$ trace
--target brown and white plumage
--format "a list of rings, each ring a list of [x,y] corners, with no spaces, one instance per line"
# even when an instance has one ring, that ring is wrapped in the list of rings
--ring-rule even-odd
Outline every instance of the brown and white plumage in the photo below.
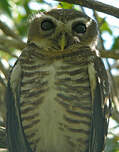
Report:
[[[109,86],[106,71],[102,62],[96,51],[95,47],[97,39],[97,32],[96,23],[90,18],[82,13],[75,10],[55,9],[41,14],[32,21],[29,29],[27,46],[23,51],[20,57],[12,70],[8,86],[8,95],[11,100],[7,102],[8,108],[8,129],[9,151],[12,152],[76,152],[102,152],[104,148],[104,141],[107,134],[107,127],[109,115],[107,108],[107,103],[109,100]],[[14,130],[15,134],[13,135]]]

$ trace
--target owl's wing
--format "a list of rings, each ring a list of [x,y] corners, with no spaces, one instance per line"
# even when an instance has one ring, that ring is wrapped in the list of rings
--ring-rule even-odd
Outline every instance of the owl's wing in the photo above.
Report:
[[[20,63],[21,62],[17,61],[11,72],[11,74],[8,83],[8,87],[6,93],[7,111],[7,128],[8,144],[9,152],[31,152],[30,148],[29,148],[24,136],[24,135],[21,123],[20,112],[19,108],[20,90],[20,84],[22,75]]]
[[[89,152],[102,152],[104,149],[105,138],[107,135],[108,126],[110,113],[111,109],[111,104],[109,96],[109,84],[107,74],[103,63],[99,57],[96,57],[94,61],[94,63],[90,63],[88,71],[89,71],[90,84],[92,84],[89,86],[93,86],[91,88],[92,100],[93,106],[92,119],[92,123],[90,140],[89,149],[90,149]]]

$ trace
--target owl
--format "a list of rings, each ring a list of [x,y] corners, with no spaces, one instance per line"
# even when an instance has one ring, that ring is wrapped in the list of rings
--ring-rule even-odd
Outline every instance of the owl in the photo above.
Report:
[[[83,13],[72,9],[53,9],[48,12],[38,13],[31,21],[28,32],[28,39],[26,48],[24,48],[20,56],[11,71],[8,83],[7,95],[7,126],[8,146],[9,152],[102,152],[104,149],[104,145],[107,132],[110,110],[109,86],[107,74],[104,66],[101,60],[99,52],[96,49],[98,34],[97,26],[95,21]]]

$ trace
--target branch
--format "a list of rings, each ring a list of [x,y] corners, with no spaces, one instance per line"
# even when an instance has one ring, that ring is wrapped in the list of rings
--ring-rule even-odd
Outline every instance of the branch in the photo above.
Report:
[[[5,69],[4,65],[2,63],[0,59],[0,69],[3,73],[6,78],[7,80],[8,78],[8,69]]]
[[[3,22],[0,20],[0,29],[7,35],[21,41],[21,40],[17,34],[11,29]]]
[[[119,113],[115,108],[112,112],[112,118],[118,122],[119,124]]]
[[[2,45],[7,45],[9,47],[18,49],[22,50],[24,47],[25,49],[26,43],[22,42],[18,41],[20,40],[10,39],[4,36],[0,36],[0,45],[1,43],[0,47]],[[119,53],[116,53],[119,51],[115,52],[117,51],[100,51],[101,57],[106,58],[108,58],[119,59]],[[4,48],[3,49],[8,52],[8,50]]]
[[[0,148],[7,148],[7,143],[6,130],[4,127],[0,126]]]
[[[3,51],[13,57],[18,58],[17,56],[11,53],[9,49],[5,46],[0,44],[0,51]]]
[[[12,39],[14,38],[10,39],[5,36],[0,36],[0,44],[3,45],[7,46],[11,48],[21,49],[22,50],[26,45],[27,44],[23,42],[16,39]]]
[[[93,9],[97,11],[105,13],[116,17],[119,18],[119,8],[114,7],[110,5],[105,4],[97,1],[87,0],[57,0],[55,1],[65,2],[73,4],[81,5],[81,6]]]
[[[6,83],[2,77],[0,75],[0,83],[5,87],[6,87]]]
[[[117,52],[112,50],[108,51],[103,51],[105,50],[101,51],[100,52],[101,57],[106,58],[119,59],[119,53],[117,53]],[[118,50],[118,52],[119,52],[119,51]]]

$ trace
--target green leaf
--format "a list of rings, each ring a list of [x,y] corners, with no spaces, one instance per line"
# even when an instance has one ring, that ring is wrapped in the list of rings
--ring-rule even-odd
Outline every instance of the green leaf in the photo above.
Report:
[[[1,9],[3,9],[11,18],[10,4],[9,6],[8,0],[0,0],[0,5]]]
[[[112,50],[117,50],[119,47],[119,37],[116,37],[112,46]]]
[[[18,14],[17,20],[15,22],[16,28],[21,37],[27,36],[26,35],[28,28],[27,21],[28,17],[27,16],[23,16],[20,14]]]
[[[105,20],[104,22],[100,28],[100,29],[102,32],[105,31],[110,32],[108,33],[112,35],[112,31],[109,26],[107,22]]]
[[[107,138],[106,147],[105,148],[105,152],[119,152],[119,143],[114,139],[116,138]]]
[[[59,3],[58,7],[61,8],[68,9],[72,9],[73,8],[73,4],[71,4],[64,2],[60,2],[62,3]]]
[[[99,27],[100,27],[101,32],[105,32],[105,31],[112,35],[113,32],[112,31],[109,25],[106,21],[105,18],[102,18],[98,16]]]

